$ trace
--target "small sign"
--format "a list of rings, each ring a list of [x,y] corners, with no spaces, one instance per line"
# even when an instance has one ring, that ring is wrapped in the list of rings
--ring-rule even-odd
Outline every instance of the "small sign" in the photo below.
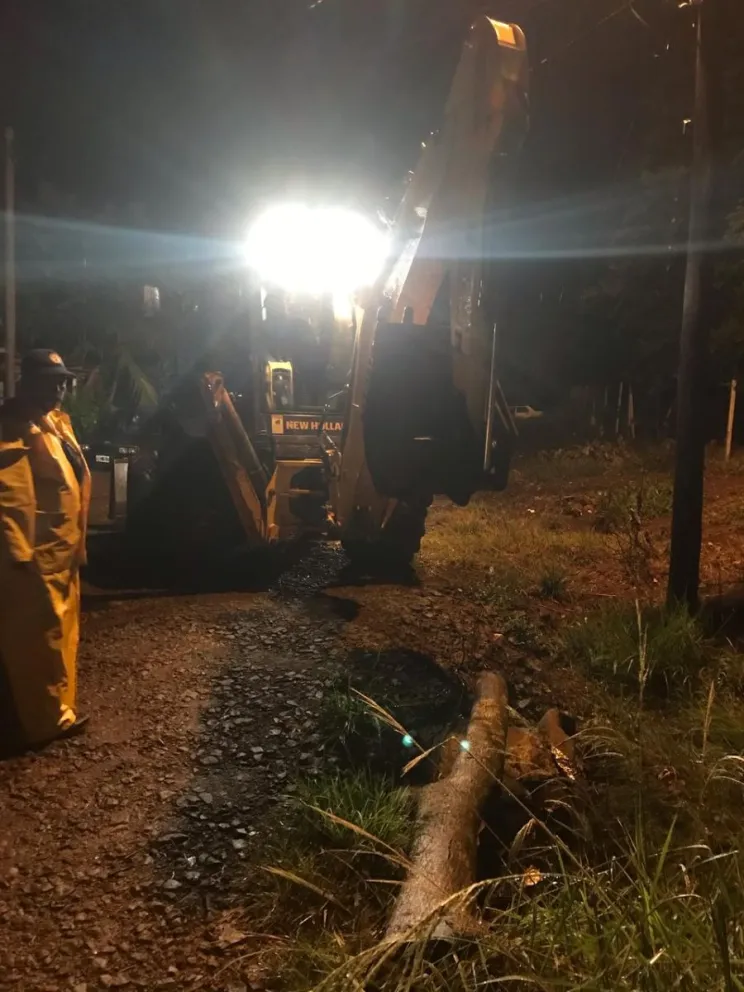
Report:
[[[279,415],[272,415],[272,435],[305,435],[318,434],[322,431],[328,434],[341,434],[345,423],[337,418],[331,418],[324,420],[319,417],[300,414],[283,414]]]

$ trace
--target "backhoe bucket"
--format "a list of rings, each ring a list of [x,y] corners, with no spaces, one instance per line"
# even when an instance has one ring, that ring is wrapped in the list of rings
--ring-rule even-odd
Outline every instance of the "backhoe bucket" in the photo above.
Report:
[[[452,379],[450,335],[449,328],[396,323],[377,325],[364,420],[364,440],[368,466],[373,483],[379,494],[407,502],[434,494],[445,495],[463,506],[480,486],[483,461],[483,440],[475,432],[468,416],[465,399],[454,387]]]

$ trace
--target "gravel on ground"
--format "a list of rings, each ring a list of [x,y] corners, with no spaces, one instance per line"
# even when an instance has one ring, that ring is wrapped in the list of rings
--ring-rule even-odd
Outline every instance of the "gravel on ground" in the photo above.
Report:
[[[238,992],[269,987],[259,962],[271,936],[258,932],[252,907],[251,866],[277,822],[276,810],[293,794],[298,779],[318,772],[328,757],[318,730],[318,715],[331,686],[362,666],[391,686],[410,681],[411,720],[418,721],[417,711],[462,705],[457,692],[477,669],[493,663],[505,670],[519,695],[516,705],[540,713],[549,702],[533,660],[514,650],[461,590],[424,583],[348,585],[340,550],[326,547],[288,569],[270,591],[184,594],[89,590],[79,665],[81,709],[92,717],[86,735],[0,764],[0,989],[21,992],[90,992],[111,987],[152,990]]]
[[[111,988],[178,989],[235,987],[218,977],[230,955],[244,952],[239,941],[224,938],[236,932],[235,909],[251,911],[242,868],[260,838],[266,811],[292,789],[298,770],[311,771],[318,758],[315,716],[338,663],[338,620],[327,610],[268,595],[126,598],[86,617],[80,661],[81,702],[92,719],[87,735],[0,765],[0,988],[33,992]]]

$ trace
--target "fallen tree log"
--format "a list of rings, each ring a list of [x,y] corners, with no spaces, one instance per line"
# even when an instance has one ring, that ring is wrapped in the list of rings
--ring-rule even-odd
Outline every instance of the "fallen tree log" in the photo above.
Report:
[[[403,885],[387,930],[387,937],[400,938],[436,917],[437,908],[458,893],[469,888],[475,880],[481,809],[495,782],[501,778],[505,759],[508,724],[506,683],[501,676],[486,672],[479,676],[476,697],[466,735],[448,775],[422,790],[417,816],[417,835],[412,855],[412,866]],[[433,938],[445,938],[454,934],[471,931],[476,924],[467,906],[454,900],[443,912],[432,933]]]

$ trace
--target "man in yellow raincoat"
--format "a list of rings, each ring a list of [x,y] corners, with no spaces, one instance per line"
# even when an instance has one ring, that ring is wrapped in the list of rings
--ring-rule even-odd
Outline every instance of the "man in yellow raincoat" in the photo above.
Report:
[[[37,746],[78,732],[85,723],[76,712],[76,669],[80,622],[80,567],[85,561],[86,526],[90,497],[90,474],[68,416],[59,410],[71,375],[58,353],[38,348],[23,357],[17,397],[6,401],[0,409],[0,663],[5,691],[9,698],[3,711],[12,713],[19,746]]]

